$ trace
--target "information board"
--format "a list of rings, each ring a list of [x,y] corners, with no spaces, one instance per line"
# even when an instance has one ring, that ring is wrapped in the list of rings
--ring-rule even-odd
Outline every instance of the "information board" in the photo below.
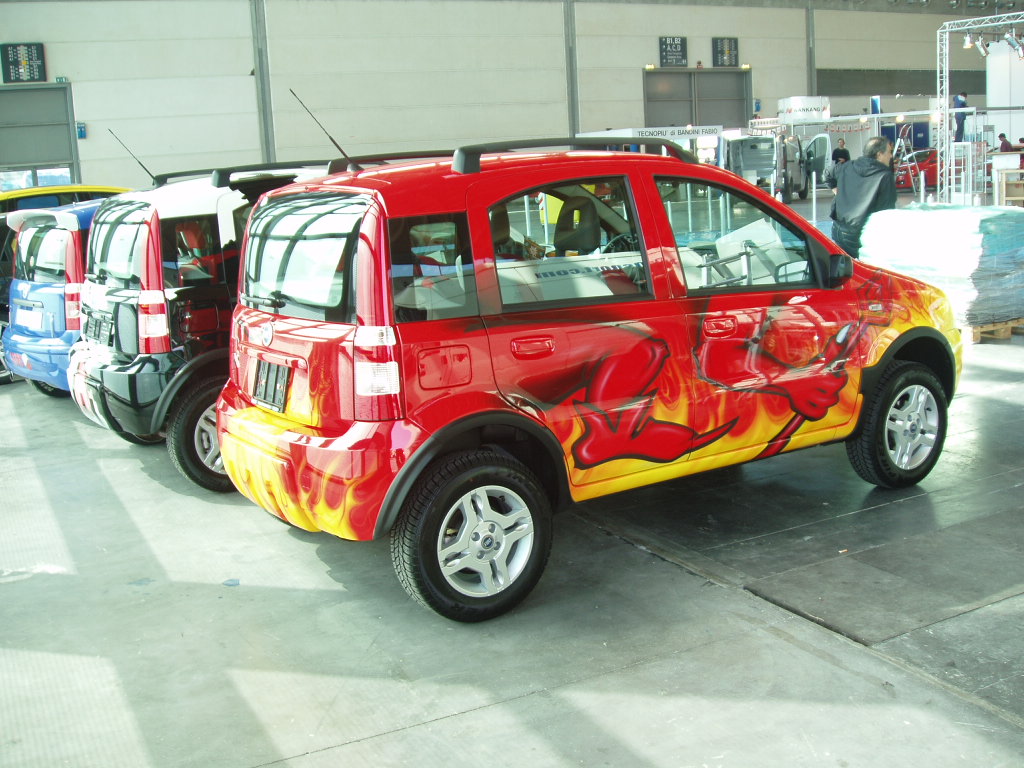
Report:
[[[2,83],[46,82],[46,73],[43,43],[15,43],[0,45],[0,58],[3,68]]]
[[[674,37],[659,37],[660,63],[660,67],[687,67],[687,37],[674,36]]]
[[[739,67],[738,46],[738,38],[712,38],[713,67]]]

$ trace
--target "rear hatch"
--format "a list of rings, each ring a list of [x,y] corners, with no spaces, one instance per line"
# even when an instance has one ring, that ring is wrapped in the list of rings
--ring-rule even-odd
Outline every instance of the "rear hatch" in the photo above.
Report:
[[[147,201],[135,199],[117,199],[105,202],[95,217],[90,238],[88,263],[82,299],[85,318],[83,336],[91,342],[110,348],[116,357],[126,360],[135,357],[139,353],[138,304],[141,291],[162,291],[163,285],[158,251],[160,224],[156,209]]]
[[[70,216],[59,222],[58,217],[48,211],[11,214],[11,224],[17,232],[17,244],[14,251],[15,263],[11,294],[12,315],[11,320],[13,330],[27,337],[41,339],[61,336],[67,329],[66,305],[66,286],[77,299],[84,245],[77,218]],[[72,313],[77,312],[77,301],[72,306]],[[73,318],[76,328],[78,318],[76,313]]]
[[[139,355],[175,351],[187,359],[205,349],[227,346],[228,319],[237,281],[237,246],[221,242],[225,238],[237,241],[235,230],[243,224],[248,204],[239,192],[213,189],[205,180],[192,197],[186,189],[165,187],[148,199],[144,195],[107,201],[96,215],[90,240],[88,265],[83,295],[86,319],[83,334],[90,342],[108,347],[115,360],[128,361]]]
[[[340,192],[303,192],[267,199],[254,212],[248,229],[233,348],[231,378],[244,400],[266,411],[275,412],[300,426],[316,427],[378,416],[371,404],[379,400],[372,396],[386,389],[388,376],[397,376],[397,367],[388,363],[387,353],[394,341],[390,327],[358,325],[355,301],[357,280],[360,295],[376,298],[360,309],[360,321],[373,323],[372,317],[383,315],[383,297],[371,287],[379,282],[372,258],[365,255],[369,239],[360,237],[364,219],[374,206],[369,195]]]

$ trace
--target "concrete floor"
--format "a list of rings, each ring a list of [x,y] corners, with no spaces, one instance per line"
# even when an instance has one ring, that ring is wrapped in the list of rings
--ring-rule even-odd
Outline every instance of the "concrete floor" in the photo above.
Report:
[[[88,422],[70,401],[46,398],[23,381],[0,388],[0,764],[3,768],[339,766],[890,766],[1019,766],[1024,752],[1024,407],[1024,337],[969,346],[963,384],[951,407],[951,432],[939,466],[921,486],[901,492],[876,491],[855,477],[841,445],[824,447],[592,502],[556,518],[554,554],[537,589],[515,613],[481,625],[452,624],[410,602],[392,573],[386,542],[354,543],[288,528],[235,494],[219,496],[191,486],[175,472],[163,447],[135,447]]]

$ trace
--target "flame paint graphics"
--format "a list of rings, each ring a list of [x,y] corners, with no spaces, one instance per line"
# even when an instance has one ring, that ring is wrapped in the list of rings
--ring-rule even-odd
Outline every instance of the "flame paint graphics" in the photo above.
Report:
[[[735,325],[719,341],[693,330],[696,345],[691,359],[669,354],[670,344],[652,336],[641,338],[632,351],[596,361],[585,382],[565,401],[575,407],[576,418],[562,427],[559,438],[572,457],[570,471],[576,497],[582,499],[845,437],[855,428],[861,403],[862,368],[877,362],[889,344],[903,332],[919,326],[937,327],[953,336],[952,315],[941,293],[930,287],[878,269],[851,285],[856,302],[839,301],[833,308],[785,304],[761,309],[735,310],[725,301],[711,299],[700,318],[726,317]]]
[[[865,285],[884,286],[890,301],[891,315],[888,327],[878,327],[872,329],[865,354],[865,366],[877,363],[891,343],[903,333],[915,327],[932,327],[944,334],[951,344],[955,355],[958,375],[962,364],[962,343],[951,305],[943,292],[936,287],[878,268]],[[863,306],[866,302],[871,312],[871,302],[867,301],[867,289],[862,286],[857,291]]]
[[[320,530],[346,539],[365,540],[372,538],[380,503],[401,463],[397,457],[402,453],[388,448],[389,436],[378,431],[381,425],[355,423],[347,433],[338,437],[323,437],[290,424],[285,429],[280,416],[253,407],[231,412],[230,431],[222,435],[222,453],[228,473],[244,495],[257,504],[300,528],[313,531]]]

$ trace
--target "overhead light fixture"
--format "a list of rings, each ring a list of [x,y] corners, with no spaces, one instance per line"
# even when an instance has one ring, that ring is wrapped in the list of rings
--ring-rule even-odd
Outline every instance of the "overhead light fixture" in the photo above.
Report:
[[[1019,59],[1024,60],[1024,46],[1021,41],[1016,35],[1015,30],[1005,33],[1004,38],[1017,55]]]
[[[965,34],[963,46],[964,49],[969,49],[973,47],[974,42],[970,32]]]
[[[983,39],[985,38],[979,36],[978,40],[976,41],[975,46],[980,54],[983,58],[989,55],[988,43]]]

